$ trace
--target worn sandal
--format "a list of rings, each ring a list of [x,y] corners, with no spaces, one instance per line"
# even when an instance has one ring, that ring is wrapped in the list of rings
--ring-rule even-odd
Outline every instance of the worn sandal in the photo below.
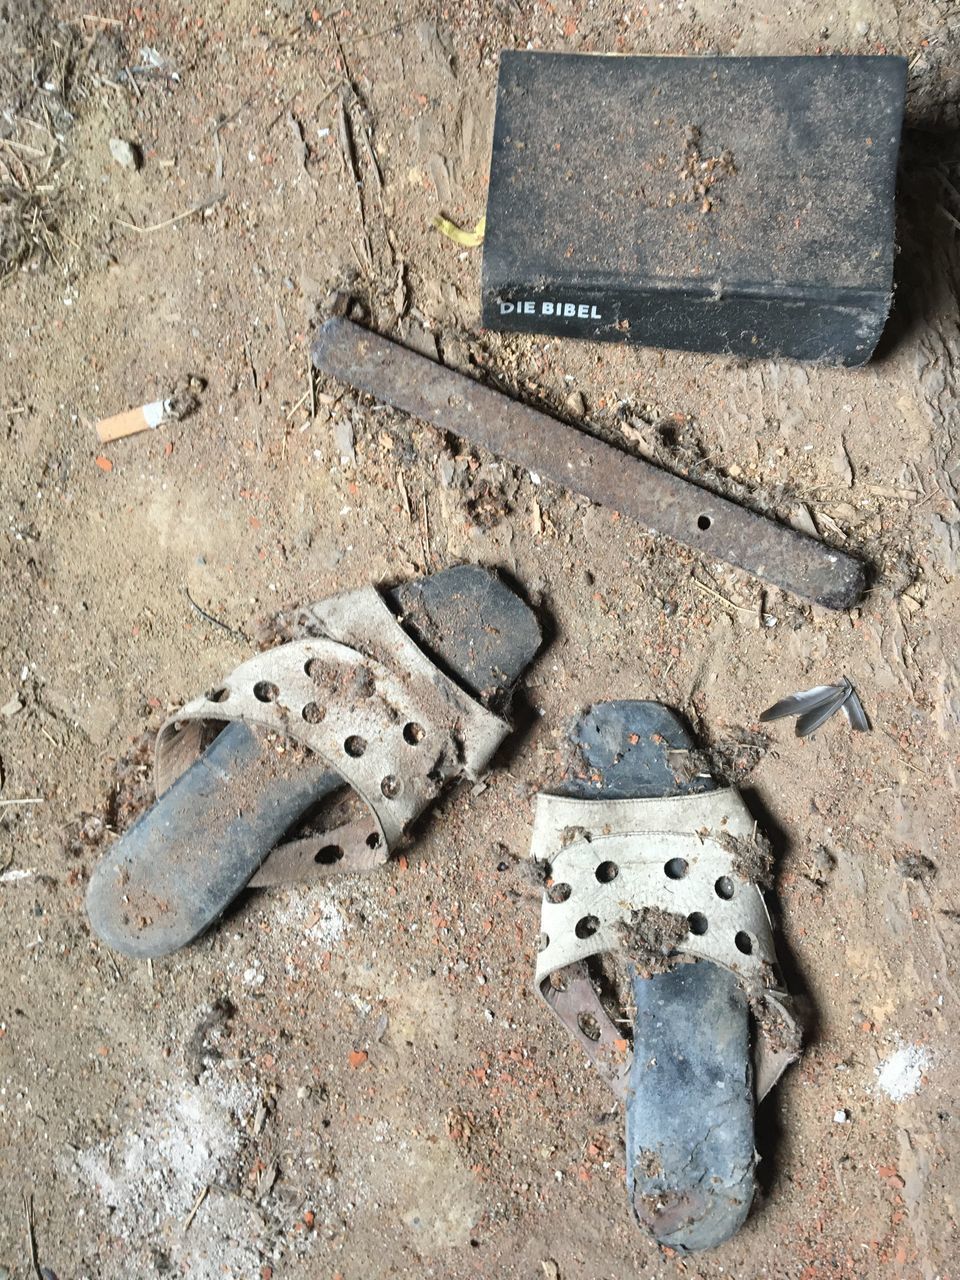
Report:
[[[204,696],[184,705],[159,731],[156,753],[157,802],[115,845],[96,868],[87,893],[87,910],[95,931],[113,948],[144,958],[165,955],[192,941],[213,923],[244,888],[313,880],[338,872],[364,872],[380,865],[408,838],[415,822],[446,784],[462,776],[475,777],[485,769],[511,727],[498,712],[541,643],[533,611],[491,571],[462,565],[382,594],[371,588],[332,597],[301,611],[294,640],[250,658]],[[307,819],[310,830],[284,840]]]
[[[738,792],[688,768],[694,744],[677,716],[658,703],[625,701],[596,704],[572,731],[573,763],[557,792],[538,796],[531,853],[547,874],[535,989],[589,1056],[614,1094],[626,1104],[627,1187],[637,1221],[661,1243],[683,1252],[711,1247],[730,1237],[746,1219],[754,1193],[754,1109],[799,1052],[799,1035],[788,995],[781,988],[770,921],[759,885],[769,873],[769,851]]]

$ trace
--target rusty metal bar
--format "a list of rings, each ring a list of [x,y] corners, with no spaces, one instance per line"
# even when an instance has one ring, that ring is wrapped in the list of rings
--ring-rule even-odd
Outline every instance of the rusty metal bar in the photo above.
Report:
[[[629,516],[650,531],[670,537],[708,557],[724,561],[823,607],[841,610],[855,605],[865,589],[866,567],[861,561],[621,450],[338,316],[324,322],[312,351],[316,368],[577,494]]]

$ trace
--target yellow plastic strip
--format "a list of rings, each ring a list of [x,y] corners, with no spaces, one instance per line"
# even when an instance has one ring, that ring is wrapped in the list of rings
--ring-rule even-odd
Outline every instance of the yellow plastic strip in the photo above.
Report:
[[[482,244],[484,239],[486,219],[485,215],[478,221],[472,231],[463,229],[442,215],[437,215],[433,220],[432,225],[455,243],[465,248],[474,248]]]

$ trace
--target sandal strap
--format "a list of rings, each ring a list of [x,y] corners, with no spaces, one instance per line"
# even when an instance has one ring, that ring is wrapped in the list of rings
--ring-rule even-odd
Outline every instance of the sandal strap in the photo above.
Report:
[[[449,779],[464,775],[474,779],[485,769],[510,727],[444,674],[407,634],[377,590],[368,587],[313,604],[302,615],[306,637],[261,653],[239,666],[217,686],[180,709],[160,730],[155,751],[158,795],[199,756],[212,726],[241,720],[303,745],[329,764],[365,803],[369,819],[346,828],[338,870],[367,869],[372,859],[382,862]]]
[[[749,854],[754,845],[755,823],[736,789],[727,788],[691,795],[625,800],[581,799],[546,795],[538,796],[531,853],[550,865],[552,882],[544,894],[535,987],[588,1053],[615,1092],[622,1095],[630,1069],[629,1054],[610,1052],[625,1043],[608,1017],[598,1018],[596,1007],[582,1008],[584,962],[591,956],[625,949],[624,940],[648,912],[669,914],[659,917],[669,925],[688,921],[688,932],[669,941],[669,951],[718,964],[734,973],[763,1014],[758,1020],[756,1085],[759,1098],[770,1089],[796,1054],[797,1029],[788,994],[779,989],[772,927],[762,893],[749,874]],[[583,1032],[585,1015],[591,1019],[593,1036]],[[555,976],[563,972],[564,980],[558,988]]]

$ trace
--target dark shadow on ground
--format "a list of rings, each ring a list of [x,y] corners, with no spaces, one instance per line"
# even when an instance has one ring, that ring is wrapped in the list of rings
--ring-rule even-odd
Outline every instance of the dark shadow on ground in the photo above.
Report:
[[[920,121],[904,129],[898,176],[897,218],[897,254],[894,270],[894,298],[891,313],[872,361],[882,365],[905,345],[915,343],[926,322],[942,308],[950,281],[936,265],[956,253],[960,228],[960,130]]]
[[[802,1030],[804,1047],[808,1047],[818,1041],[820,1021],[819,1013],[801,969],[779,925],[783,915],[776,887],[766,891],[764,896],[774,924],[776,951],[785,989],[794,997],[795,1011]],[[759,1105],[755,1122],[755,1141],[760,1158],[757,1170],[757,1182],[766,1195],[770,1193],[779,1176],[779,1164],[783,1149],[784,1129],[779,1113],[775,1088],[765,1101]],[[765,801],[755,789],[744,788],[742,792],[745,802],[769,840],[773,851],[775,881],[789,848],[789,839]]]

